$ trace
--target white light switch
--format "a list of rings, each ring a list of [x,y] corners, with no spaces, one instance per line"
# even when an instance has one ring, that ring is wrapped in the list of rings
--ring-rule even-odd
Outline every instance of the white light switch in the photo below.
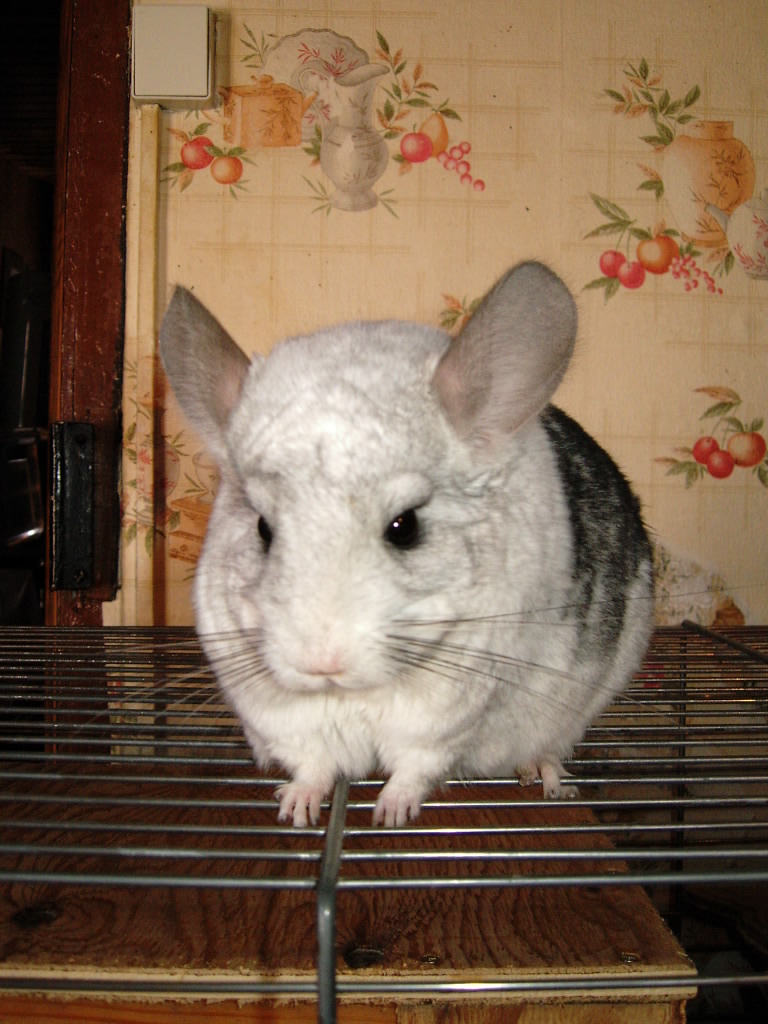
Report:
[[[213,105],[214,82],[213,63],[214,41],[214,22],[212,13],[208,7],[188,5],[152,5],[136,4],[133,9],[132,67],[132,96],[137,103],[156,103],[173,109],[191,109]]]

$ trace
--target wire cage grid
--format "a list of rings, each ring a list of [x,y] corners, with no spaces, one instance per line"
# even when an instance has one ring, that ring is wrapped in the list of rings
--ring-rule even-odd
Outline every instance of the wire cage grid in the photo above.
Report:
[[[764,926],[768,875],[768,630],[750,627],[714,634],[689,625],[657,631],[643,666],[626,695],[597,720],[568,764],[579,786],[578,798],[554,805],[515,779],[450,782],[426,804],[420,820],[404,828],[372,828],[371,817],[379,780],[340,781],[320,826],[296,829],[276,824],[275,779],[255,768],[239,725],[222,701],[193,632],[187,629],[6,629],[0,631],[0,836],[0,877],[5,894],[0,936],[0,990],[298,998],[316,1001],[318,1020],[331,1023],[344,999],[557,997],[626,992],[634,987],[691,998],[697,989],[728,986],[764,996],[768,983]],[[574,914],[632,916],[623,900],[641,887],[684,945],[691,905],[722,913],[724,904],[737,908],[735,928],[743,937],[749,956],[728,969],[703,972],[656,931],[647,950],[629,928],[590,960],[562,958],[556,920],[541,950],[513,948],[493,958],[484,939],[482,968],[463,950],[459,970],[446,951],[447,933],[473,899],[517,910],[547,893],[578,902]],[[71,906],[60,894],[101,891],[147,894],[169,912],[153,943],[141,935],[142,949],[109,950],[97,975],[89,974],[87,945],[54,947]],[[174,962],[170,934],[189,909],[186,893],[194,893],[201,932],[213,928],[215,939],[190,942]],[[206,899],[216,900],[214,927]]]

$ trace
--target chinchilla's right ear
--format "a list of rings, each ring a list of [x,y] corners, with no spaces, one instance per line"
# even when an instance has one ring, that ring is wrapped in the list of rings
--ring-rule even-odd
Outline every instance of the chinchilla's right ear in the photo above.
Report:
[[[159,337],[159,352],[167,375],[184,414],[218,460],[226,458],[224,430],[240,393],[251,362],[221,325],[191,292],[177,285],[161,326]]]

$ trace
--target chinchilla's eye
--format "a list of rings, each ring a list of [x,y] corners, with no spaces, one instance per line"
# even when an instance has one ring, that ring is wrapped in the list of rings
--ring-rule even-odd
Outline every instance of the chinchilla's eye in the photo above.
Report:
[[[387,542],[400,549],[406,549],[414,547],[419,541],[420,528],[418,517],[414,509],[407,509],[393,520],[386,529],[384,536]]]
[[[263,544],[265,553],[268,551],[272,543],[273,535],[271,528],[264,516],[260,515],[258,521],[258,532]]]

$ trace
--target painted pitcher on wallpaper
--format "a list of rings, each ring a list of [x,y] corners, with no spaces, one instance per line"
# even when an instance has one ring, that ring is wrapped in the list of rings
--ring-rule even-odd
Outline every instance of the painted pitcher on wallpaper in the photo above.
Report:
[[[708,204],[706,209],[718,222],[726,234],[728,244],[737,261],[747,275],[755,279],[768,280],[768,188],[764,188],[760,195],[742,204],[730,215],[714,205]]]
[[[728,215],[752,196],[755,182],[755,169],[752,157],[744,143],[733,136],[733,122],[700,120],[691,123],[664,149],[663,166],[664,195],[678,227],[685,239],[707,248],[723,247],[728,244],[722,225],[707,206],[713,206]]]
[[[390,157],[386,143],[372,125],[373,97],[378,80],[388,69],[380,64],[366,64],[356,67],[337,77],[329,73],[321,61],[310,61],[299,76],[300,88],[306,93],[316,92],[329,117],[328,123],[323,126],[320,159],[321,167],[336,188],[330,199],[331,205],[341,210],[360,211],[374,207],[379,200],[372,187],[384,172]]]

